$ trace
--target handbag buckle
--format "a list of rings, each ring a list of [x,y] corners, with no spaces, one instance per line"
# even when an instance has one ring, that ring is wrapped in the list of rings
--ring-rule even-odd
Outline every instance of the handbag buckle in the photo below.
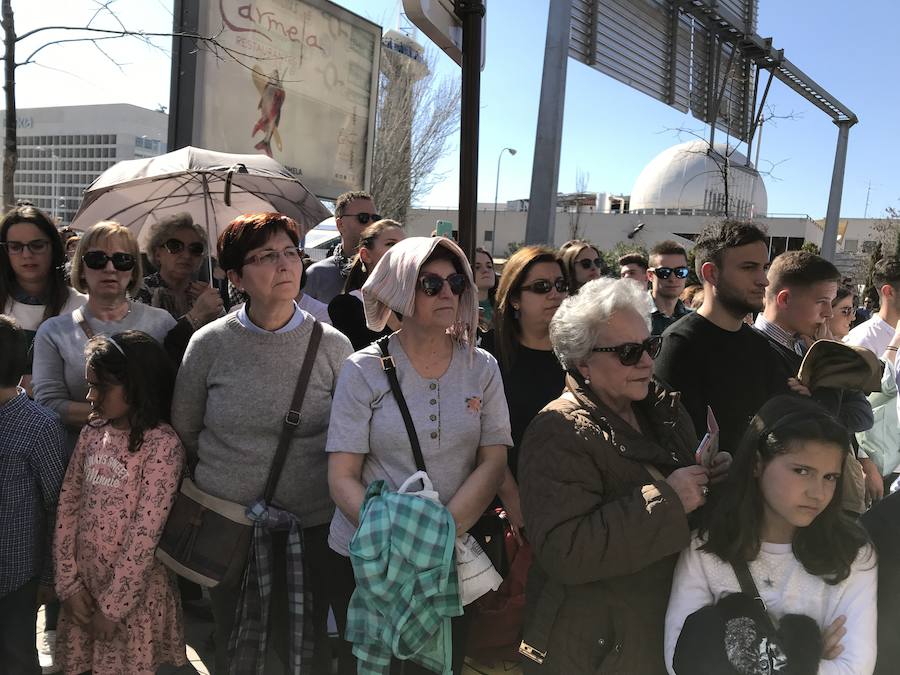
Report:
[[[395,369],[395,364],[392,355],[388,355],[380,357],[382,367],[385,372]]]
[[[520,644],[518,649],[519,653],[539,665],[542,665],[546,656],[546,652],[538,649],[530,645],[523,640]]]
[[[295,427],[299,425],[300,421],[300,414],[298,411],[290,410],[285,417],[285,423]]]

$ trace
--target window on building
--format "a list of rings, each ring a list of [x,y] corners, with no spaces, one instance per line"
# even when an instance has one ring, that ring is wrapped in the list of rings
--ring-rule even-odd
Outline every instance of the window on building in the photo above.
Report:
[[[843,248],[845,253],[857,253],[859,249],[859,240],[855,239],[845,239]]]

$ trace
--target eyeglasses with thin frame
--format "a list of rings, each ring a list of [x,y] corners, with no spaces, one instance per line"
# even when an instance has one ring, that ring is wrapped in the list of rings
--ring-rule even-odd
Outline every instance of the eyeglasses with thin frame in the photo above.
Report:
[[[446,281],[449,286],[451,293],[458,296],[464,292],[468,285],[468,280],[465,274],[459,273],[452,274],[445,278],[433,273],[428,273],[422,275],[419,279],[419,287],[425,295],[431,297],[440,293]]]
[[[680,279],[686,279],[689,275],[690,269],[686,266],[679,266],[674,268],[668,267],[652,267],[647,270],[652,273],[660,279],[668,279],[673,274]]]
[[[135,259],[133,255],[122,252],[118,252],[108,255],[103,251],[88,251],[82,256],[82,260],[85,266],[93,270],[103,270],[107,265],[107,263],[111,261],[115,270],[123,272],[132,270],[135,265]]]
[[[163,243],[163,247],[172,255],[176,255],[182,252],[186,248],[189,254],[193,257],[199,257],[203,255],[205,248],[203,244],[199,242],[193,242],[189,244],[186,244],[180,240],[172,238]]]
[[[269,251],[246,258],[243,263],[245,265],[252,265],[257,264],[267,266],[276,266],[281,256],[289,263],[293,264],[301,262],[301,249],[294,247],[288,247],[281,251]]]
[[[840,309],[839,312],[846,318],[854,316],[857,312],[857,307],[850,306],[852,307],[845,307]]]
[[[349,214],[342,214],[341,218],[346,218],[355,217],[361,225],[366,225],[371,222],[375,222],[382,219],[381,215],[374,213],[359,212],[361,213]]]
[[[559,277],[552,282],[546,279],[537,279],[530,284],[521,286],[519,290],[528,291],[541,295],[546,295],[554,288],[558,293],[563,294],[568,293],[569,285],[565,278]]]
[[[639,362],[645,350],[651,359],[655,359],[661,350],[662,340],[662,336],[652,336],[640,343],[625,343],[620,345],[608,347],[596,347],[592,349],[593,352],[604,353],[614,353],[618,356],[620,363],[624,366],[634,366]]]
[[[4,242],[0,242],[0,245],[5,246],[10,255],[20,255],[26,247],[32,254],[40,254],[49,249],[50,241],[46,239],[37,239],[28,242],[8,241]]]
[[[577,264],[581,266],[584,270],[588,270],[592,268],[595,268],[601,271],[603,271],[605,267],[602,259],[598,257],[594,259],[584,259],[576,261]]]

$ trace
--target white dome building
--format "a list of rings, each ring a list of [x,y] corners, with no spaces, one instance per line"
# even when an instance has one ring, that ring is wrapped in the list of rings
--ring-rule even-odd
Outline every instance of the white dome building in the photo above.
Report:
[[[728,177],[727,216],[748,219],[767,215],[767,194],[764,182],[759,174],[740,152],[731,150],[726,162],[726,146],[718,143],[713,151],[707,142],[699,139],[674,146],[657,155],[643,170],[636,180],[630,196],[630,212],[640,214],[726,215],[726,198],[725,171]]]

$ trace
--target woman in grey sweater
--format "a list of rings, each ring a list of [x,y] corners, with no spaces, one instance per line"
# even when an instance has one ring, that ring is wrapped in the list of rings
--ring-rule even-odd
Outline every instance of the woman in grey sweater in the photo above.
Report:
[[[162,343],[176,322],[167,311],[132,302],[127,297],[143,283],[138,243],[129,229],[113,221],[96,223],[82,238],[72,263],[71,279],[76,289],[89,295],[87,302],[80,311],[47,319],[39,328],[34,342],[33,387],[36,401],[56,411],[67,428],[68,452],[72,452],[82,427],[87,421],[92,406],[86,399],[88,387],[85,377],[85,346],[92,335],[109,335],[130,330],[143,331]]]
[[[206,493],[247,506],[262,495],[275,452],[284,416],[288,411],[315,320],[295,304],[301,277],[298,228],[292,219],[275,213],[243,215],[234,220],[218,239],[218,258],[231,283],[250,298],[240,310],[214,321],[197,331],[190,341],[177,379],[171,420],[185,447],[197,486]],[[340,367],[353,350],[348,340],[332,326],[322,325],[323,332],[297,426],[272,502],[302,527],[304,584],[313,594],[313,606],[302,609],[313,616],[316,636],[316,664],[327,662],[328,560],[327,534],[334,507],[328,494],[325,447],[332,397]],[[271,531],[272,562],[268,644],[272,649],[258,656],[287,667],[290,644],[286,579],[287,531]],[[216,673],[228,673],[228,647],[241,588],[219,586],[210,590],[215,623]]]

